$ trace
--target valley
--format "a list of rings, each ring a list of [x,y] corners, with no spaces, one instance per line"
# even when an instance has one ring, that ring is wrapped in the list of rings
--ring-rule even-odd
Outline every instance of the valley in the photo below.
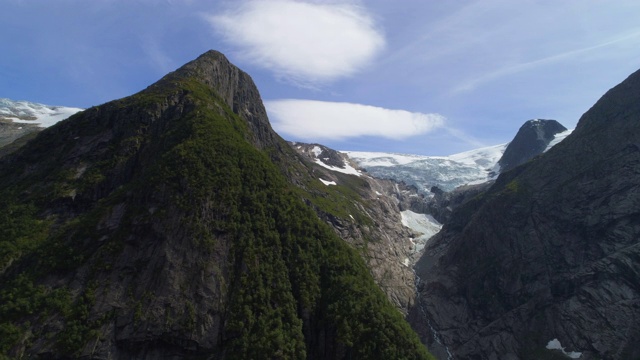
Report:
[[[286,142],[272,128],[258,91],[250,76],[230,63],[222,54],[211,50],[134,95],[84,110],[3,99],[0,103],[0,295],[0,352],[8,357],[158,359],[169,353],[176,358],[437,359],[635,359],[640,357],[640,333],[636,320],[640,315],[640,189],[640,73],[636,73],[604,95],[570,131],[555,120],[535,119],[525,121],[511,142],[445,156],[335,150],[318,143]]]

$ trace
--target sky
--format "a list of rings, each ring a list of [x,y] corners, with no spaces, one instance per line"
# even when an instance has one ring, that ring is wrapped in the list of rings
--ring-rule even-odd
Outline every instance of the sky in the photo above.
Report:
[[[286,140],[320,143],[338,150],[394,152],[429,155],[446,155],[510,141],[526,119],[555,119],[570,129],[601,96],[640,67],[640,0],[567,0],[455,0],[325,0],[0,0],[3,25],[0,29],[0,97],[56,105],[86,108],[136,93],[211,48],[225,54],[230,61],[252,76],[261,94],[274,129]]]

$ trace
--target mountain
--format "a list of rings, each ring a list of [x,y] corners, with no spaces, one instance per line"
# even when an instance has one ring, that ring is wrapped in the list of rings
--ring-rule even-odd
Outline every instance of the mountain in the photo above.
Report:
[[[556,135],[568,131],[565,127],[555,120],[534,119],[528,121],[523,124],[512,141],[508,145],[498,163],[502,172],[510,170],[524,163],[539,154],[543,153],[554,139]]]
[[[82,110],[83,109],[60,106],[51,106],[25,101],[15,101],[4,98],[0,98],[0,148],[27,134],[39,131],[46,127],[50,126]]]
[[[366,212],[349,200],[357,196],[342,187],[325,185],[313,175],[313,165],[300,156],[272,130],[253,80],[219,53],[211,50],[135,95],[82,111],[44,130],[14,152],[0,157],[0,353],[16,358],[71,358],[148,359],[173,358],[260,359],[428,359],[429,354],[404,319],[374,282],[357,248],[340,239],[334,230],[318,217],[317,211],[366,222]]]
[[[431,156],[375,152],[343,151],[359,167],[366,170],[371,175],[380,178],[389,179],[415,186],[424,194],[429,194],[433,186],[448,192],[460,186],[480,184],[495,179],[500,172],[508,170],[527,161],[554,146],[571,132],[555,120],[529,120],[523,124],[519,131],[511,142],[472,150],[447,156]]]
[[[639,359],[640,352],[640,215],[640,70],[610,90],[581,118],[575,130],[561,142],[533,160],[501,174],[489,189],[456,209],[440,233],[431,239],[415,268],[420,280],[417,307],[410,313],[411,321],[425,342],[433,345],[439,358],[490,359]]]

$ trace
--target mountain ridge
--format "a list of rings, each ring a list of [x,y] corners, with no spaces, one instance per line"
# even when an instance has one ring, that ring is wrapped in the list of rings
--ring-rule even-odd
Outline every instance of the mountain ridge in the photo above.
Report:
[[[358,252],[335,235],[303,201],[306,191],[291,184],[320,182],[307,176],[305,163],[271,129],[252,80],[217,52],[208,52],[139,93],[88,109],[44,130],[22,147],[0,159],[0,240],[0,282],[0,350],[11,356],[145,358],[181,357],[250,358],[389,358],[426,359],[430,356],[398,312],[376,286]]]

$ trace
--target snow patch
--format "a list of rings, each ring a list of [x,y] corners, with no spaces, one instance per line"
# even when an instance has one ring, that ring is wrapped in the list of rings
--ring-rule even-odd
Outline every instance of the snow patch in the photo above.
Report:
[[[352,175],[361,176],[361,174],[358,170],[347,164],[345,164],[345,168],[341,168],[328,165],[324,163],[320,160],[316,158],[315,163],[330,170],[338,172]]]
[[[558,350],[562,351],[562,353],[572,359],[578,359],[582,356],[582,352],[566,352],[564,346],[563,348],[560,342],[557,338],[548,342],[546,346],[547,349],[552,350]]]
[[[570,129],[556,134],[555,133],[554,139],[549,143],[544,151],[545,152],[549,150],[551,148],[559,143],[572,133],[574,129]]]
[[[322,153],[322,149],[318,146],[313,146],[315,147],[311,150],[315,157],[317,158]]]
[[[328,181],[321,178],[319,178],[319,179],[323,184],[327,186],[332,185],[337,185],[335,181]]]

